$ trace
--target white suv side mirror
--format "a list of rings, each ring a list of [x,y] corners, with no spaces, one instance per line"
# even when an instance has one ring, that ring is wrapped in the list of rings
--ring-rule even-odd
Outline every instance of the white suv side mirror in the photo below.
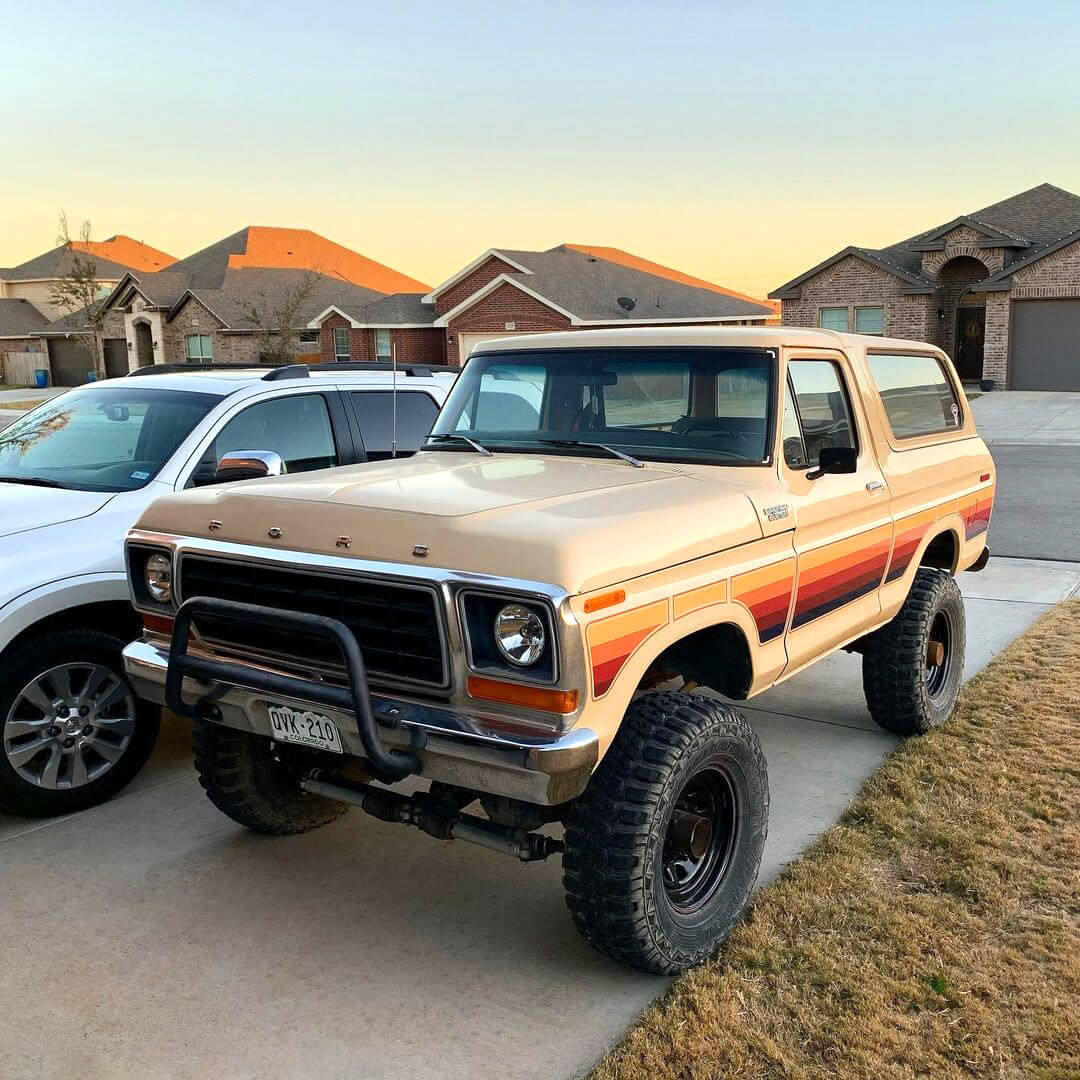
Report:
[[[278,453],[265,450],[235,450],[224,454],[218,463],[213,479],[214,483],[227,482],[247,479],[282,475],[287,472],[286,464]]]

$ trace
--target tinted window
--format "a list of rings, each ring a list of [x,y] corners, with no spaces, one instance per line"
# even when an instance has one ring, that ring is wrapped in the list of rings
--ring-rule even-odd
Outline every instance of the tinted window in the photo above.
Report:
[[[138,389],[139,379],[118,381],[115,387],[82,390],[63,394],[40,406],[0,432],[0,480],[37,481],[79,490],[124,491],[143,487],[151,480],[201,419],[221,400],[217,395],[161,389]]]
[[[767,437],[776,353],[766,349],[716,347],[712,348],[577,348],[478,354],[464,367],[435,425],[435,433],[462,433],[496,449],[556,453],[581,453],[573,448],[552,446],[553,440],[601,443],[644,459],[694,461],[727,464],[763,463],[768,457]],[[438,448],[452,449],[447,441]]]
[[[792,468],[800,468],[807,465],[806,451],[800,424],[791,391],[790,384],[785,389],[782,431],[783,452],[785,461]]]
[[[366,454],[369,460],[385,459],[391,457],[393,434],[393,393],[389,391],[353,391],[351,396],[359,424]],[[397,396],[397,415],[396,428],[397,452],[402,455],[415,452],[429,432],[438,410],[434,401],[427,393],[415,391],[398,391]]]
[[[839,370],[836,365],[828,361],[795,360],[789,364],[789,375],[802,428],[806,461],[809,465],[817,465],[821,448],[834,446],[855,448],[851,413]]]
[[[303,394],[272,399],[246,408],[227,423],[214,440],[212,452],[204,463],[214,467],[224,454],[237,450],[265,450],[275,452],[281,456],[289,474],[336,466],[338,459],[328,409],[324,398],[318,394]]]
[[[960,427],[962,420],[961,410],[951,385],[938,359],[927,355],[871,354],[867,356],[872,376],[880,394],[894,435],[900,439],[954,430]]]

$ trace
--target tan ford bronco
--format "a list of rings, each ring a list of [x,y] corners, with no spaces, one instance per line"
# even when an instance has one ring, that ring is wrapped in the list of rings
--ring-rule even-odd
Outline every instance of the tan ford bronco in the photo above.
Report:
[[[947,356],[927,344],[801,328],[685,328],[592,331],[515,337],[478,345],[452,389],[425,447],[416,457],[196,490],[157,501],[128,536],[127,557],[132,592],[147,632],[124,652],[135,691],[194,719],[194,761],[207,795],[225,814],[259,833],[295,833],[330,822],[352,804],[379,818],[496,849],[528,862],[561,851],[569,912],[591,945],[647,972],[674,972],[715,951],[749,900],[765,842],[769,798],[765,763],[755,732],[728,702],[751,698],[842,647],[862,654],[866,703],[879,725],[906,736],[944,722],[953,707],[964,666],[965,612],[953,575],[984,566],[995,470]]]

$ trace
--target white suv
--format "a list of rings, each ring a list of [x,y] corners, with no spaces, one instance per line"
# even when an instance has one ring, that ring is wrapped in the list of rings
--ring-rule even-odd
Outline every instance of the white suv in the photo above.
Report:
[[[46,402],[0,432],[0,810],[35,816],[62,813],[97,803],[119,790],[138,772],[156,742],[159,720],[158,707],[136,700],[123,672],[120,649],[142,630],[130,606],[123,556],[123,537],[149,503],[166,494],[198,486],[283,472],[296,473],[412,453],[421,445],[457,373],[427,366],[399,366],[396,376],[383,365],[329,364],[272,368],[146,367],[127,377],[80,387]]]

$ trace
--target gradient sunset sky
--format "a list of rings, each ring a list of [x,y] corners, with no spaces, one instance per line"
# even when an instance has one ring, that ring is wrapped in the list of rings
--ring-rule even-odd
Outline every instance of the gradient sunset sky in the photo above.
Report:
[[[761,295],[849,243],[879,247],[1044,181],[1080,192],[1080,3],[815,2],[762,5],[695,2],[483,3],[196,2],[116,8],[57,0],[47,5],[6,2],[0,10],[7,48],[0,72],[4,173],[0,185],[0,266],[13,265],[53,246],[58,210],[92,222],[96,239],[123,232],[180,257],[248,224],[307,227],[422,280],[437,283],[488,247],[547,248],[561,242],[616,246],[730,287]]]

